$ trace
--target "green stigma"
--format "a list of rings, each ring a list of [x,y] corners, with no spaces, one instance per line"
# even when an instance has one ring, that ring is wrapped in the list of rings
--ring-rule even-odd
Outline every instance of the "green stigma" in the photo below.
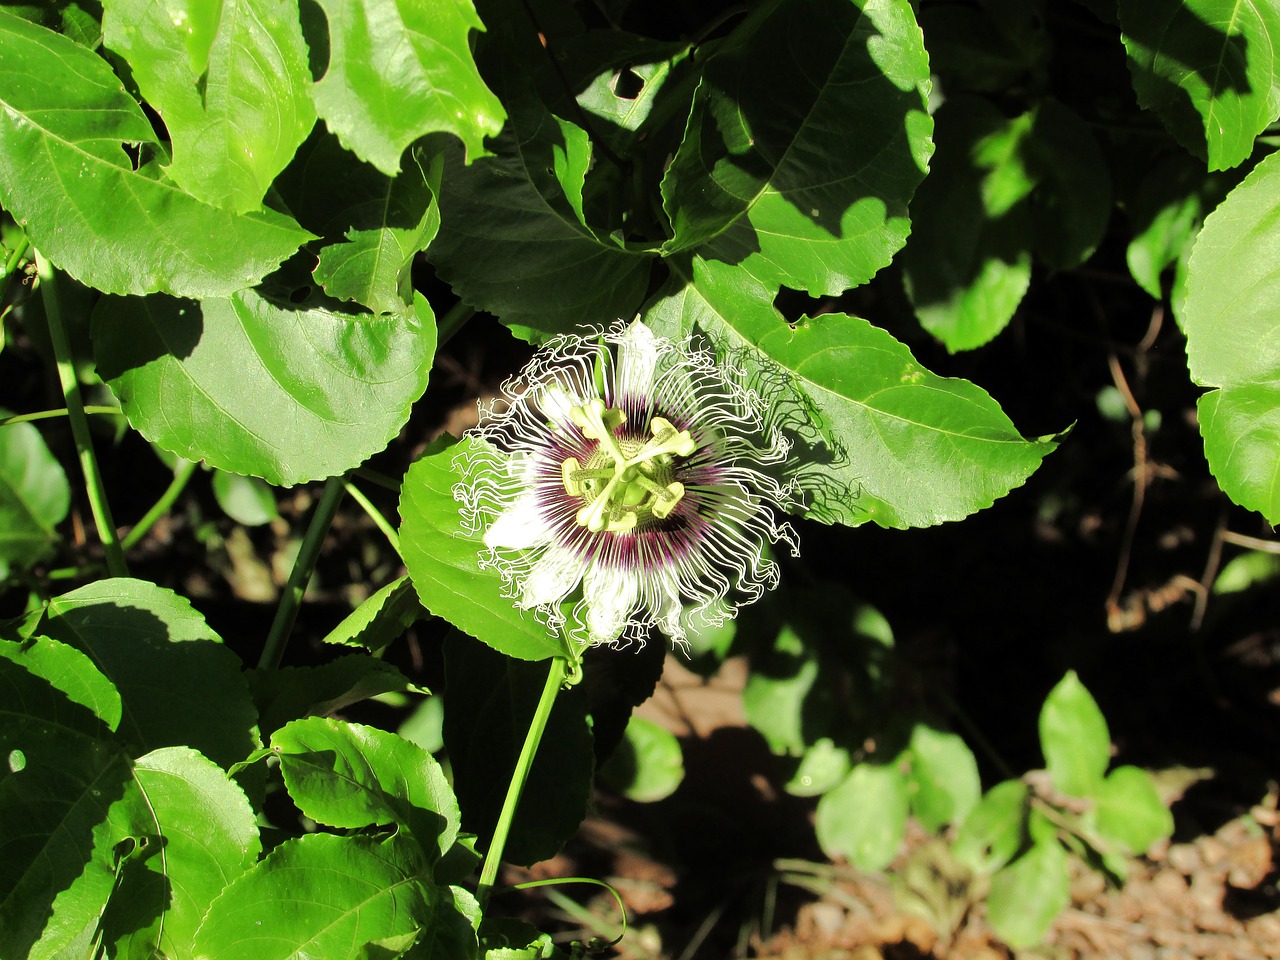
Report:
[[[571,408],[570,415],[587,439],[596,440],[598,445],[585,464],[570,456],[562,464],[562,480],[567,493],[584,501],[576,516],[577,523],[594,532],[625,533],[634,530],[642,519],[668,517],[684,495],[684,486],[673,478],[675,457],[688,457],[698,448],[688,430],[678,431],[666,418],[654,417],[650,423],[651,438],[618,437],[615,432],[626,419],[620,409],[607,409],[602,400],[594,399],[585,404]]]

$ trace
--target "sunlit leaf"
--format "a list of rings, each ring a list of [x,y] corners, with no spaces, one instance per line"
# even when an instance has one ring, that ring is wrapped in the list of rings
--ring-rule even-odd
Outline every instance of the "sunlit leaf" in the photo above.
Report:
[[[1173,832],[1174,824],[1171,812],[1161,799],[1151,775],[1144,770],[1131,766],[1120,766],[1111,772],[1101,784],[1096,794],[1096,804],[1092,816],[1099,832],[1103,837],[1118,843],[1128,853],[1141,856],[1155,843],[1170,836]]]
[[[992,878],[987,910],[989,921],[999,936],[1013,947],[1028,947],[1040,943],[1054,920],[1070,904],[1069,883],[1066,854],[1055,839],[1035,843],[1029,850],[1000,871]]]
[[[286,486],[334,475],[354,467],[385,447],[407,420],[410,407],[424,392],[436,341],[434,319],[424,297],[416,296],[417,318],[356,316],[318,308],[289,308],[246,289],[228,299],[207,299],[199,303],[154,296],[143,301],[103,298],[94,314],[94,339],[99,368],[133,426],[154,443],[182,457]]]
[[[485,548],[479,531],[466,531],[452,487],[466,479],[456,458],[471,455],[482,442],[468,437],[454,446],[434,447],[408,469],[401,492],[401,549],[409,575],[425,609],[508,656],[534,661],[567,654],[566,641],[552,634],[532,613],[519,611],[496,570],[479,566]]]
[[[472,59],[469,44],[470,31],[484,29],[470,0],[318,0],[328,20],[330,65],[312,92],[318,113],[346,147],[391,177],[399,171],[401,155],[410,142],[430,132],[451,132],[463,141],[469,159],[485,155],[484,138],[499,133],[505,113],[502,105],[482,81]]]
[[[711,58],[703,74],[684,139],[663,182],[663,200],[674,234],[663,250],[669,254],[694,249],[703,257],[737,264],[769,286],[783,285],[817,294],[836,294],[869,280],[903,244],[910,229],[906,206],[927,168],[933,122],[924,109],[929,82],[928,61],[910,3],[905,0],[773,0],[741,23]]]
[[[1210,171],[1237,166],[1253,152],[1254,138],[1280,115],[1280,8],[1268,0],[1119,0],[1119,14],[1134,87],[1141,105],[1154,111],[1183,146],[1207,161]]]
[[[0,200],[49,260],[89,286],[111,293],[140,294],[161,291],[193,297],[225,295],[255,283],[312,236],[287,217],[271,211],[238,215],[201,202],[173,184],[153,179],[151,167],[136,169],[121,144],[156,143],[149,121],[100,56],[57,34],[0,11]]]
[[[293,721],[275,732],[270,739],[291,797],[305,816],[329,826],[349,828],[396,824],[405,826],[425,851],[444,855],[457,837],[460,816],[457,801],[439,764],[427,751],[394,734],[372,727],[319,717]]]
[[[881,870],[891,862],[903,841],[909,804],[907,781],[894,764],[864,763],[857,764],[840,785],[822,797],[818,804],[815,825],[818,841],[829,856],[844,856],[859,869],[872,871]]]
[[[1054,439],[1024,440],[993,398],[970,381],[939,377],[920,366],[905,345],[863,319],[832,313],[788,324],[773,306],[769,292],[728,266],[694,261],[693,269],[644,315],[661,334],[678,337],[698,331],[736,364],[759,370],[763,388],[775,404],[800,404],[807,431],[800,438],[806,447],[798,479],[807,496],[808,517],[829,523],[857,524],[870,520],[886,527],[924,526],[959,519],[988,506],[1024,481],[1056,446]]]
[[[172,159],[165,173],[198,200],[239,213],[260,209],[265,192],[310,130],[316,115],[309,96],[311,77],[296,4],[283,0],[221,0],[200,10],[142,0],[109,0],[104,4],[103,27],[106,45],[127,59],[141,94],[160,115],[169,134]]]
[[[1111,741],[1107,724],[1094,699],[1073,671],[1069,671],[1050,693],[1043,704],[1039,721],[1040,740],[1047,767],[1056,789],[1075,797],[1091,797],[1096,794],[1110,761]]]
[[[991,788],[971,810],[958,831],[953,847],[953,853],[957,860],[978,873],[993,873],[1011,860],[1019,850],[1024,837],[1029,797],[1027,784],[1017,780],[1007,780]]]
[[[655,723],[638,716],[633,716],[627,726],[623,741],[601,770],[602,777],[630,800],[645,803],[661,800],[671,795],[679,786],[685,775],[682,751],[678,739],[669,731]]]
[[[1273,214],[1280,202],[1280,159],[1274,154],[1259,164],[1206,220],[1188,264],[1187,296],[1182,312],[1191,377],[1198,385],[1214,388],[1198,401],[1199,422],[1210,470],[1228,496],[1241,505],[1260,512],[1271,523],[1280,523],[1280,352],[1276,332],[1280,325],[1280,225]]]
[[[981,783],[975,757],[963,740],[956,734],[938,730],[926,724],[917,723],[913,729],[909,748],[911,799],[912,810],[928,831],[936,831],[947,825],[963,822],[981,797]]]

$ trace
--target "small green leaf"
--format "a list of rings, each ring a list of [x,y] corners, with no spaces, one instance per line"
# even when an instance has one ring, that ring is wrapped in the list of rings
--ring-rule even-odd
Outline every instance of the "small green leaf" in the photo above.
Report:
[[[232,519],[245,526],[261,526],[279,518],[274,492],[269,484],[256,477],[248,477],[216,470],[212,478],[212,488],[221,509]]]
[[[42,633],[80,649],[118,689],[124,706],[118,732],[139,754],[170,745],[188,745],[224,766],[243,758],[256,745],[253,732],[256,717],[238,659],[182,596],[144,581],[120,578],[97,581],[49,601],[38,628]]]
[[[130,62],[132,76],[144,98],[160,113],[171,141],[172,162],[165,168],[168,176],[188,193],[206,203],[240,213],[259,209],[268,188],[316,121],[309,93],[311,77],[296,4],[283,0],[222,0],[216,15],[143,0],[112,0],[104,4],[103,27],[105,44]]]
[[[1069,796],[1080,797],[1095,797],[1110,761],[1111,741],[1106,722],[1094,699],[1073,671],[1069,671],[1046,698],[1039,717],[1039,733],[1048,771],[1056,788]]]
[[[417,318],[354,316],[321,309],[290,309],[247,289],[227,299],[207,299],[199,303],[154,296],[143,301],[103,298],[94,312],[94,342],[101,375],[108,381],[131,424],[150,440],[180,456],[284,486],[332,476],[356,466],[385,447],[406,422],[411,406],[424,392],[436,341],[434,318],[424,298],[416,296]]]
[[[159,291],[194,297],[226,295],[257,282],[312,236],[287,217],[269,210],[239,215],[205,204],[176,186],[153,178],[151,165],[136,170],[120,143],[155,144],[151,124],[100,56],[73,41],[5,13],[0,13],[0,202],[50,260],[87,285],[112,294],[144,294]]]
[[[1280,115],[1280,9],[1268,0],[1120,0],[1119,13],[1134,89],[1142,106],[1155,111],[1170,131],[1190,152],[1208,160],[1209,170],[1223,170],[1240,164],[1253,152],[1254,138]]]
[[[29,423],[15,423],[0,427],[0,576],[6,576],[12,568],[24,569],[48,557],[60,539],[55,528],[66,518],[70,504],[70,487],[62,467],[46,446],[37,428]]]
[[[662,183],[663,202],[674,234],[663,250],[668,254],[695,249],[702,257],[734,263],[775,290],[779,284],[817,294],[838,294],[871,278],[903,244],[910,228],[905,206],[927,170],[933,122],[924,109],[930,76],[922,37],[908,0],[777,0],[761,6],[740,24],[712,56],[703,73],[684,138]]]
[[[1010,861],[1018,851],[1023,841],[1027,817],[1029,793],[1026,784],[1016,780],[1009,780],[996,785],[987,792],[970,812],[961,826],[953,846],[953,853],[956,859],[977,873],[988,874],[998,870]]]
[[[122,708],[120,694],[110,680],[99,671],[90,658],[76,648],[45,637],[34,637],[22,643],[0,641],[0,656],[11,660],[32,674],[45,680],[73,702],[87,708],[112,731],[116,730],[121,720]]]
[[[1036,843],[1025,853],[994,875],[987,901],[988,918],[995,932],[1011,946],[1022,948],[1039,944],[1056,918],[1070,903],[1067,857],[1061,846],[1055,839]]]
[[[328,20],[330,65],[312,92],[318,113],[347,148],[391,177],[398,173],[404,147],[429,132],[449,132],[462,139],[470,159],[485,155],[483,139],[499,134],[505,114],[502,103],[487,89],[475,66],[469,46],[469,33],[484,28],[470,0],[432,0],[423,4],[405,0],[318,0]]]
[[[602,777],[625,796],[634,801],[646,803],[662,800],[674,793],[684,778],[683,756],[679,741],[671,732],[642,717],[633,716],[627,726],[622,743],[600,770]]]
[[[394,665],[370,656],[351,654],[315,667],[293,667],[253,670],[247,676],[261,715],[259,725],[263,736],[268,736],[291,720],[311,715],[323,716],[378,695],[391,692],[420,692]]]
[[[822,797],[818,804],[815,825],[818,841],[828,856],[844,856],[859,869],[873,871],[883,870],[892,860],[903,841],[909,804],[907,780],[895,764],[859,763],[837,787]]]
[[[1142,855],[1155,843],[1170,836],[1174,826],[1172,814],[1161,800],[1151,775],[1145,771],[1132,766],[1121,766],[1112,771],[1102,783],[1096,795],[1096,804],[1093,815],[1098,831],[1104,837],[1117,843],[1129,854]]]
[[[957,734],[937,730],[923,723],[917,723],[913,730],[909,749],[911,797],[912,810],[928,830],[936,832],[946,825],[962,823],[981,798],[981,785],[976,761],[971,750]]]
[[[438,763],[428,752],[399,736],[371,727],[327,718],[313,717],[291,722],[271,735],[271,746],[279,758],[285,785],[304,816],[333,827],[356,828],[393,824],[405,826],[432,860],[448,851],[457,837],[460,817],[457,801]]]
[[[453,485],[467,481],[458,461],[481,452],[480,441],[468,437],[457,444],[432,448],[406,472],[400,500],[402,556],[421,602],[427,610],[508,656],[534,661],[568,654],[567,641],[554,635],[530,613],[519,611],[496,570],[480,568],[480,559],[486,550],[479,531],[464,531],[459,506],[453,495]]]
[[[823,522],[855,525],[870,520],[889,528],[925,526],[962,518],[985,507],[1023,482],[1056,446],[1055,439],[1024,440],[992,397],[970,381],[939,377],[920,366],[906,346],[865,320],[842,314],[826,314],[788,324],[774,308],[768,291],[733,267],[695,260],[691,274],[678,276],[667,295],[656,300],[644,319],[665,335],[677,337],[698,331],[737,366],[760,371],[764,393],[774,405],[794,404],[806,411],[800,441],[805,448],[798,480],[807,497],[808,517]]]
[[[919,190],[912,208],[912,235],[901,259],[907,291],[921,324],[952,352],[976,348],[992,340],[1008,323],[1030,284],[1033,219],[1029,198],[1039,175],[1027,162],[1034,116],[1031,112],[1009,120],[985,99],[967,96],[948,100],[937,112],[937,152],[930,175]]]
[[[794,773],[784,787],[787,792],[795,796],[820,796],[832,789],[848,775],[853,766],[848,750],[835,744],[831,738],[824,737],[818,739],[805,751]]]
[[[1280,322],[1280,223],[1273,214],[1280,202],[1280,157],[1274,154],[1264,159],[1205,221],[1188,264],[1187,296],[1181,313],[1192,380],[1201,386],[1217,388],[1201,397],[1198,404],[1200,428],[1211,473],[1234,502],[1261,513],[1272,524],[1280,522],[1280,354],[1276,349],[1276,329]]]
[[[433,916],[439,890],[430,884],[426,865],[415,842],[397,836],[381,842],[368,837],[315,834],[285,841],[214,900],[196,936],[192,953],[203,960],[286,960],[303,957],[350,958],[396,957],[411,945]]]
[[[364,601],[324,638],[324,642],[362,647],[372,652],[380,651],[404,633],[408,626],[423,617],[424,613],[407,576],[401,576],[378,590]]]
[[[134,772],[135,783],[111,812],[107,840],[115,847],[124,839],[143,845],[143,850],[126,865],[103,922],[104,941],[115,946],[117,956],[149,955],[155,948],[174,960],[195,960],[190,945],[211,901],[255,863],[261,847],[253,809],[241,789],[219,767],[188,747],[167,747],[138,759]]]

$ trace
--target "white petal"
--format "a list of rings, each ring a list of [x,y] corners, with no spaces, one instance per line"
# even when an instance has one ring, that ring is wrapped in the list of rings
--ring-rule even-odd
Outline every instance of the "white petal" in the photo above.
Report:
[[[498,515],[485,532],[483,538],[485,545],[490,548],[525,549],[549,542],[550,531],[537,508],[535,499],[531,496],[524,496]]]
[[[576,587],[582,576],[582,561],[571,552],[553,545],[535,562],[522,586],[520,606],[525,609],[557,603]]]
[[[632,396],[646,396],[652,391],[659,354],[658,340],[652,332],[637,319],[628,326],[619,339],[617,381],[619,393]]]
[[[626,626],[636,602],[639,586],[638,578],[633,574],[593,567],[588,572],[583,585],[587,609],[587,624],[592,643],[613,643]]]
[[[539,388],[536,403],[538,410],[546,420],[559,429],[564,429],[572,426],[571,409],[582,403],[582,399],[575,397],[560,381],[554,381]]]
[[[675,577],[669,570],[657,570],[650,573],[655,582],[650,600],[654,608],[652,612],[656,625],[662,633],[674,640],[679,641],[684,640],[684,630],[680,620],[683,607],[679,593],[678,585]]]

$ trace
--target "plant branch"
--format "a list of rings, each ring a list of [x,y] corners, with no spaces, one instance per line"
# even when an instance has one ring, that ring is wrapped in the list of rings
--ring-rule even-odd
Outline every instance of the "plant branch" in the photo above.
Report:
[[[552,660],[545,684],[514,770],[489,849],[484,860],[476,896],[483,912],[494,884],[519,801],[554,703],[566,677],[567,659],[557,657]]]
[[[384,535],[396,553],[400,555],[400,546],[398,536],[395,530],[382,513],[356,486],[349,481],[344,481],[344,488],[347,494],[352,497]]]
[[[63,321],[55,274],[50,264],[37,251],[35,255],[41,292],[58,373],[66,402],[72,434],[85,482],[85,488],[100,540],[103,544],[108,571],[114,577],[128,577],[128,569],[106,495],[93,447],[87,419],[72,358],[70,343]]]
[[[302,598],[313,573],[318,556],[344,492],[345,477],[338,475],[327,480],[308,527],[279,604],[258,664],[260,668],[278,668],[294,625]]]
[[[193,475],[197,465],[194,461],[179,459],[171,482],[155,503],[133,527],[122,541],[123,550],[128,551],[144,537],[161,517],[167,514]]]

